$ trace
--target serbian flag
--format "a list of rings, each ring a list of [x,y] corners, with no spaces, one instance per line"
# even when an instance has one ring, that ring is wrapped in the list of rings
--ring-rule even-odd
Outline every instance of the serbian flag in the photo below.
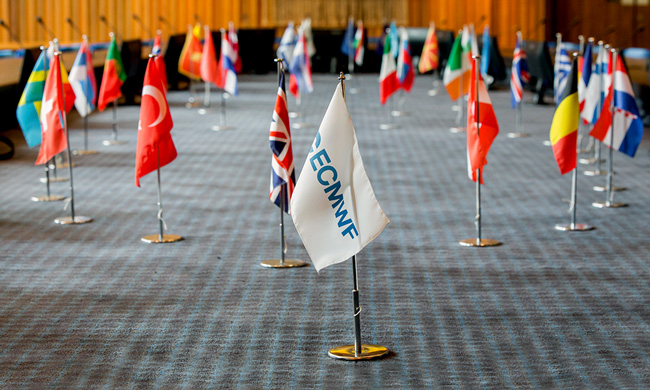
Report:
[[[201,80],[200,70],[200,66],[202,51],[200,40],[201,31],[200,24],[197,24],[194,28],[190,25],[187,32],[185,42],[179,58],[178,68],[178,72],[192,79],[197,80]]]
[[[410,92],[414,81],[414,71],[407,32],[405,28],[401,26],[400,31],[400,46],[397,64],[397,75],[401,86],[406,92]]]
[[[67,147],[66,133],[67,129],[65,107],[63,96],[62,97],[63,86],[61,70],[60,57],[58,53],[53,56],[51,69],[48,73],[45,83],[40,113],[40,119],[42,131],[42,141],[38,156],[35,165],[45,164],[56,155],[64,151]]]
[[[103,111],[107,105],[122,96],[121,90],[120,89],[126,79],[126,74],[123,68],[121,56],[116,43],[114,34],[111,33],[111,40],[104,66],[102,81],[99,93],[99,98],[98,107],[99,111]]]
[[[603,110],[590,135],[598,139],[606,145],[633,158],[643,137],[643,123],[635,99],[635,95],[626,69],[621,56],[618,56],[612,84],[603,105]],[[612,61],[610,61],[609,74],[612,74]],[[611,107],[613,97],[615,107]]]
[[[584,54],[581,58],[582,66],[580,66],[581,71],[579,77],[578,91],[579,97],[579,102],[580,112],[582,113],[584,109],[586,100],[588,86],[592,71],[593,63],[592,53],[593,45],[592,41],[589,40],[585,49]]]
[[[167,79],[166,67],[164,59],[162,52],[162,46],[161,42],[162,38],[162,31],[158,30],[156,35],[152,49],[152,54],[155,55],[154,61],[156,64],[160,75],[162,79],[163,85],[167,91],[168,82]]]
[[[239,74],[242,69],[242,63],[239,49],[238,36],[236,30],[234,26],[234,22],[230,21],[228,31],[228,36],[232,46],[235,60],[234,63],[235,72]]]
[[[513,56],[510,85],[511,85],[511,104],[512,108],[516,108],[523,98],[523,88],[530,79],[530,75],[527,64],[526,54],[522,46],[521,36],[518,32],[516,44]]]
[[[386,35],[380,73],[380,101],[383,106],[388,99],[388,98],[400,88],[400,82],[397,76],[397,71],[395,61],[391,49],[391,39],[390,35]]]
[[[235,68],[235,63],[236,59],[233,47],[226,30],[222,28],[221,33],[221,54],[219,62],[219,69],[221,81],[220,87],[232,95],[237,95],[237,76]]]
[[[298,31],[298,38],[292,56],[292,61],[289,68],[291,73],[290,84],[290,90],[293,95],[298,97],[298,93],[303,93],[307,94],[313,92],[313,86],[311,74],[311,66],[310,59],[307,52],[307,48],[306,39],[304,34],[304,30],[301,26]]]
[[[140,117],[138,125],[138,131],[135,166],[135,184],[139,187],[141,177],[170,163],[176,158],[177,154],[170,132],[173,126],[173,122],[166,98],[161,76],[153,58],[149,58],[143,84]]]
[[[477,68],[476,60],[472,60],[469,90],[469,97],[467,109],[468,116],[467,123],[468,175],[472,181],[477,182],[477,170],[480,170],[480,180],[483,185],[483,168],[487,163],[486,157],[493,142],[499,132],[499,128],[496,116],[494,112],[492,104],[483,80],[479,73],[478,86],[478,91],[476,78]]]
[[[210,28],[206,25],[205,28],[205,40],[204,42],[200,65],[200,74],[203,81],[212,83],[218,87],[222,87],[221,74],[219,70],[217,59]]]
[[[75,96],[74,104],[81,117],[85,117],[91,113],[95,108],[97,97],[97,88],[93,65],[92,64],[92,58],[87,39],[84,39],[78,52],[70,72],[69,79],[70,84],[74,92]]]
[[[286,95],[284,71],[280,76],[279,84],[275,108],[273,113],[269,136],[270,147],[272,152],[270,187],[269,197],[272,202],[283,209],[286,213],[290,214],[290,202],[294,189],[296,180],[295,176],[289,118]]]
[[[466,64],[468,55],[461,46],[462,35],[458,35],[453,44],[450,55],[443,74],[443,81],[446,89],[452,101],[455,101],[466,94],[469,88],[470,68],[464,64]],[[462,80],[462,87],[461,84],[461,78]]]
[[[553,119],[550,132],[550,140],[555,158],[562,175],[576,168],[577,152],[577,139],[579,120],[579,105],[577,81],[578,77],[577,66],[577,61],[573,60],[564,90],[559,97],[556,110]]]
[[[357,29],[354,38],[354,51],[355,49],[354,58],[354,62],[359,66],[363,65],[364,50],[365,38],[365,34],[363,22],[359,20]]]
[[[436,33],[435,24],[431,22],[423,48],[418,66],[419,73],[423,74],[429,71],[437,69],[439,65],[439,48],[438,41]]]

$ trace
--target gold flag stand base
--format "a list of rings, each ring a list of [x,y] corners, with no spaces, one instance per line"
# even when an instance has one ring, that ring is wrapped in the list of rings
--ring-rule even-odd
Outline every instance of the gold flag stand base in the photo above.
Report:
[[[262,267],[273,268],[292,268],[305,266],[308,264],[303,261],[295,259],[286,259],[283,261],[280,259],[272,259],[270,260],[265,260],[260,263]]]
[[[585,224],[577,223],[575,224],[557,224],[555,225],[555,229],[561,231],[587,231],[595,229],[593,226]]]
[[[227,126],[216,125],[212,126],[211,125],[211,130],[216,131],[220,131],[231,130],[235,128],[231,126]]]
[[[151,235],[147,235],[142,237],[141,239],[143,242],[150,243],[170,243],[180,241],[184,238],[178,235],[170,234],[165,234],[162,236],[162,240],[160,240],[160,235],[158,234],[153,234]]]
[[[461,126],[454,126],[456,127],[451,127],[450,130],[451,133],[462,133],[466,131],[466,128]]]
[[[608,191],[608,187],[606,186],[594,186],[593,189],[594,191],[599,192],[606,192]],[[624,187],[612,187],[612,191],[616,192],[620,191],[624,191],[627,189]]]
[[[371,344],[362,344],[361,353],[355,356],[355,345],[346,345],[333,348],[328,351],[329,356],[336,359],[347,360],[370,360],[382,357],[388,354],[388,349],[383,346]]]
[[[517,138],[523,138],[530,137],[530,134],[526,133],[512,132],[507,134],[507,137],[510,138],[516,139]]]
[[[116,140],[105,140],[101,143],[105,146],[114,146],[123,145],[127,143],[126,141]]]
[[[98,151],[94,150],[74,150],[71,152],[75,155],[95,155],[99,153]]]
[[[459,241],[460,246],[477,247],[489,247],[502,245],[502,243],[497,240],[491,239],[481,239],[479,244],[476,238],[470,238],[472,239],[467,239]]]
[[[593,201],[592,206],[596,208],[617,208],[626,207],[629,205],[625,203],[600,202],[594,202]]]
[[[54,222],[58,224],[64,225],[79,224],[83,224],[88,223],[93,221],[94,220],[90,217],[84,216],[75,216],[73,220],[72,217],[68,216],[64,217],[60,217],[55,219]]]
[[[44,202],[61,201],[67,198],[61,195],[41,195],[39,196],[35,196],[31,197],[31,200],[35,202]]]
[[[69,178],[65,177],[57,177],[55,178],[51,178],[49,179],[50,183],[55,182],[65,182],[69,180]],[[40,182],[45,183],[47,182],[47,178],[40,178]]]
[[[607,171],[603,170],[589,170],[582,172],[587,176],[602,176],[607,174]]]
[[[60,163],[55,166],[56,165],[50,165],[49,169],[54,169],[58,168],[63,169],[69,168],[69,164],[66,162],[64,163]],[[75,165],[73,162],[72,167],[76,167],[76,163]],[[52,179],[49,180],[52,181]]]

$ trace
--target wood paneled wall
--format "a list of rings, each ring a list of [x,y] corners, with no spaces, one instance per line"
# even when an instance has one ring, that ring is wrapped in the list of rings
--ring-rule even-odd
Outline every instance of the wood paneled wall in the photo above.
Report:
[[[225,27],[230,19],[241,28],[276,28],[280,34],[290,19],[297,23],[306,16],[311,16],[313,28],[345,28],[349,16],[363,19],[370,36],[378,36],[384,23],[394,18],[399,25],[426,27],[432,19],[440,29],[458,30],[465,23],[474,23],[479,34],[486,23],[490,25],[492,34],[498,36],[500,45],[504,52],[512,50],[516,29],[520,28],[527,39],[542,39],[547,35],[546,26],[540,23],[547,15],[547,0],[298,0],[0,0],[0,16],[11,28],[25,46],[35,46],[46,43],[50,36],[36,21],[37,16],[42,17],[44,23],[63,43],[80,41],[80,37],[65,20],[70,17],[93,41],[108,41],[108,31],[115,29],[122,39],[151,38],[156,29],[162,29],[166,35],[185,32],[188,24],[194,22],[196,18],[214,29]],[[0,47],[17,47],[10,39],[6,30],[2,29],[0,33]],[[100,16],[104,16],[112,28],[100,21]],[[134,13],[141,19],[141,24],[133,18]]]

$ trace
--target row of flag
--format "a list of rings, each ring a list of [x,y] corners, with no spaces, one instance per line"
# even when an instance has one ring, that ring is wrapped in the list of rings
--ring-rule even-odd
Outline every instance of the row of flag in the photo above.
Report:
[[[313,34],[311,28],[311,20],[307,17],[301,23],[296,32],[293,22],[290,21],[283,34],[278,48],[276,52],[277,57],[283,60],[290,72],[290,91],[295,97],[313,92],[313,85],[311,73],[311,58],[317,52],[313,40]]]

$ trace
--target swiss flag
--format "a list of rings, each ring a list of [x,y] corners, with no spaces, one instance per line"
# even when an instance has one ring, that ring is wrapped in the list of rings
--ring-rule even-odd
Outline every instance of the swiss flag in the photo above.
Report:
[[[150,58],[146,70],[142,92],[140,119],[138,126],[138,135],[135,166],[135,184],[140,187],[139,179],[145,175],[156,170],[160,167],[167,165],[175,159],[177,154],[170,132],[173,126],[173,122],[165,95],[165,91],[159,71],[153,58]]]
[[[486,156],[499,130],[496,116],[486,88],[479,73],[478,84],[476,79],[477,67],[476,60],[472,60],[472,67],[470,79],[468,106],[467,130],[468,166],[468,174],[471,179],[476,182],[476,170],[481,169],[481,184],[483,184],[483,166],[487,164]]]
[[[53,62],[45,83],[40,115],[41,128],[42,132],[42,141],[39,153],[35,165],[45,164],[56,155],[64,151],[67,147],[66,130],[67,132],[65,106],[62,94],[63,88],[60,60],[58,53],[53,56]]]

